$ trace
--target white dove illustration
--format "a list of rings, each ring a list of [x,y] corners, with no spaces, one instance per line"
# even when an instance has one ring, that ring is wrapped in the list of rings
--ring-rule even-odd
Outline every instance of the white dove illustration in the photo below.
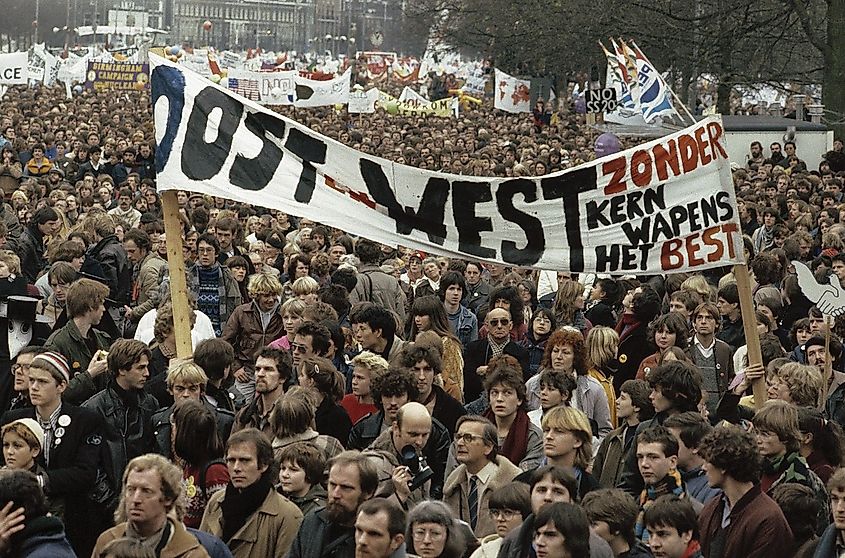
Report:
[[[835,318],[845,313],[845,289],[841,286],[838,277],[832,273],[829,278],[829,284],[822,284],[818,283],[810,269],[804,264],[797,261],[792,262],[797,274],[799,285],[804,295],[819,308],[822,313]]]

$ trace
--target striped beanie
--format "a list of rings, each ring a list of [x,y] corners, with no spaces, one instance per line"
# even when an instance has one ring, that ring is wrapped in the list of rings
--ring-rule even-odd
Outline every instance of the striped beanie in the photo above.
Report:
[[[30,365],[31,366],[43,368],[49,371],[54,371],[64,378],[65,383],[70,381],[70,367],[66,358],[60,353],[52,351],[46,351],[35,356]]]

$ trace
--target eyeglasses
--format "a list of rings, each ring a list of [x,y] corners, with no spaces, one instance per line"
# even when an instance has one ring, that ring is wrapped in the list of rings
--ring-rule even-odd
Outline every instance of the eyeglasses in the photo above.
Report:
[[[509,521],[520,514],[520,512],[515,510],[505,509],[490,509],[489,512],[490,517],[495,520],[500,518]]]
[[[423,540],[427,537],[434,541],[439,541],[445,538],[446,535],[445,530],[438,530],[417,528],[412,530],[412,535],[415,540]]]
[[[198,253],[212,253],[215,251],[213,247],[198,247],[197,250]]]
[[[505,326],[510,324],[510,320],[506,318],[501,318],[503,319],[492,319],[488,320],[489,325],[495,327],[500,325],[504,325]]]
[[[461,441],[467,444],[472,442],[477,439],[479,440],[483,440],[483,436],[480,436],[469,433],[465,433],[461,434],[459,433],[455,435],[455,442]]]
[[[536,322],[540,322],[551,323],[551,320],[546,316],[542,314],[541,314],[534,318],[535,323]]]

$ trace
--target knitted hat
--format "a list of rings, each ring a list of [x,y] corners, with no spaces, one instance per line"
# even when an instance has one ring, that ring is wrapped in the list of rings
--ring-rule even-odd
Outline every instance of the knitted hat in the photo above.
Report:
[[[10,423],[7,427],[15,424],[19,424],[28,429],[36,439],[39,445],[39,449],[43,450],[45,439],[45,432],[35,419],[27,418],[21,418]]]
[[[31,362],[30,367],[41,367],[46,369],[56,371],[68,383],[70,379],[70,367],[66,358],[61,353],[50,351],[46,351],[35,356]]]

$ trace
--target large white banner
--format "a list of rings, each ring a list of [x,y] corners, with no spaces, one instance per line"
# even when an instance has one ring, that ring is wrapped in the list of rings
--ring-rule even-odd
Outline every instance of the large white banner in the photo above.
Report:
[[[157,143],[156,160],[159,188],[202,193],[303,216],[391,246],[401,245],[449,256],[537,268],[617,274],[646,274],[697,270],[743,262],[743,246],[721,118],[712,116],[685,130],[569,170],[537,178],[488,178],[452,175],[412,168],[358,152],[243,98],[160,57],[151,54],[151,78]]]
[[[494,108],[513,113],[530,112],[530,81],[518,79],[511,76],[495,68]]]
[[[348,68],[342,75],[327,81],[312,80],[301,76],[296,76],[296,98],[293,104],[297,107],[312,107],[329,106],[337,104],[345,104],[349,103],[350,84],[352,69]]]
[[[28,52],[17,52],[15,53],[4,53],[0,54],[0,84],[9,85],[17,85],[26,84],[28,80]]]

